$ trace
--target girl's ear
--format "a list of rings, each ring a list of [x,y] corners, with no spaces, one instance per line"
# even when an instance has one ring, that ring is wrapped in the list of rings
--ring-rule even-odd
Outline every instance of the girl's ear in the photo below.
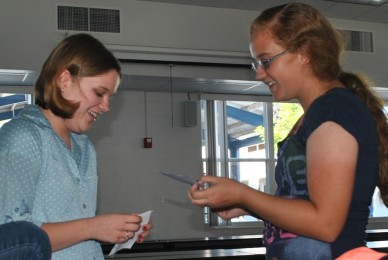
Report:
[[[64,69],[59,75],[58,80],[57,78],[58,87],[60,88],[61,92],[65,91],[69,86],[71,86],[72,81],[72,77],[70,73],[67,69]]]
[[[298,53],[298,58],[303,68],[305,68],[309,65],[310,61],[309,56],[308,58],[305,54],[301,53],[299,55]]]

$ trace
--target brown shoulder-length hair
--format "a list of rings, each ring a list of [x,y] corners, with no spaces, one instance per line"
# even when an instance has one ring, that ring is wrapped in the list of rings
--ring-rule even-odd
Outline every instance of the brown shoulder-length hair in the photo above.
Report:
[[[367,106],[376,124],[379,141],[379,172],[378,187],[380,191],[380,195],[385,205],[388,206],[388,125],[384,110],[384,103],[376,94],[371,87],[371,83],[364,75],[343,71],[340,64],[345,46],[345,42],[340,32],[317,10],[311,6],[301,3],[291,3],[270,8],[261,13],[253,22],[250,29],[251,40],[259,32],[265,30],[270,30],[275,40],[280,45],[287,49],[291,49],[291,52],[297,52],[305,54],[310,60],[311,68],[316,77],[324,81],[329,81],[338,80],[362,100]]]
[[[69,71],[75,81],[81,77],[96,76],[105,73],[111,70],[116,70],[121,78],[121,68],[117,60],[109,50],[98,40],[90,35],[81,33],[69,36],[64,39],[54,48],[44,64],[35,84],[35,103],[45,109],[49,109],[57,116],[68,119],[72,117],[74,113],[79,107],[79,103],[75,103],[63,98],[57,82],[59,75],[65,70]]]

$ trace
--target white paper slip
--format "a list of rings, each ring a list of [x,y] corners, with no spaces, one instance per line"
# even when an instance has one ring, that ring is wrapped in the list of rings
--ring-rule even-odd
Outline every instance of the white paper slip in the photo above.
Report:
[[[116,252],[122,249],[130,249],[136,241],[138,236],[142,231],[143,233],[143,226],[147,224],[149,222],[152,211],[151,210],[138,215],[143,218],[142,219],[142,220],[140,229],[135,233],[134,237],[123,243],[117,244],[116,243],[109,254],[109,256],[113,256]]]

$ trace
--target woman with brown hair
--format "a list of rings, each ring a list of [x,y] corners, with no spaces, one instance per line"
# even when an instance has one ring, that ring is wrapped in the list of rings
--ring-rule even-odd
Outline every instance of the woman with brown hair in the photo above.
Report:
[[[45,62],[35,85],[36,105],[29,105],[16,117],[2,127],[0,133],[0,224],[22,220],[32,222],[44,230],[48,235],[53,253],[51,259],[105,259],[99,242],[122,243],[128,241],[141,227],[142,218],[138,214],[128,213],[96,215],[97,183],[97,165],[95,148],[85,133],[90,129],[97,118],[110,110],[109,106],[110,98],[116,93],[121,77],[121,69],[117,60],[109,50],[95,38],[87,34],[76,34],[63,39],[51,53]],[[152,227],[152,224],[145,224],[137,240],[142,243]]]

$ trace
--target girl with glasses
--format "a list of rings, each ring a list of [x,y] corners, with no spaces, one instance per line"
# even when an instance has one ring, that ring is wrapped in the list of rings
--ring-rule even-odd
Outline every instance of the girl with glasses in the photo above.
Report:
[[[304,113],[286,138],[278,144],[278,160],[275,172],[275,177],[278,187],[273,196],[256,190],[230,179],[203,175],[198,184],[210,183],[210,188],[202,189],[195,183],[187,193],[193,204],[200,206],[208,206],[222,218],[227,220],[246,214],[250,214],[262,219],[264,223],[263,241],[266,248],[267,259],[334,259],[351,250],[365,249],[366,226],[368,222],[369,209],[376,186],[379,188],[382,200],[388,206],[388,125],[383,109],[383,102],[374,93],[365,77],[348,72],[343,71],[340,62],[344,47],[344,42],[341,35],[320,12],[307,4],[291,3],[270,8],[261,13],[253,22],[250,29],[250,51],[255,61],[252,66],[256,72],[256,79],[266,83],[276,101],[286,101],[297,99],[303,108]]]

